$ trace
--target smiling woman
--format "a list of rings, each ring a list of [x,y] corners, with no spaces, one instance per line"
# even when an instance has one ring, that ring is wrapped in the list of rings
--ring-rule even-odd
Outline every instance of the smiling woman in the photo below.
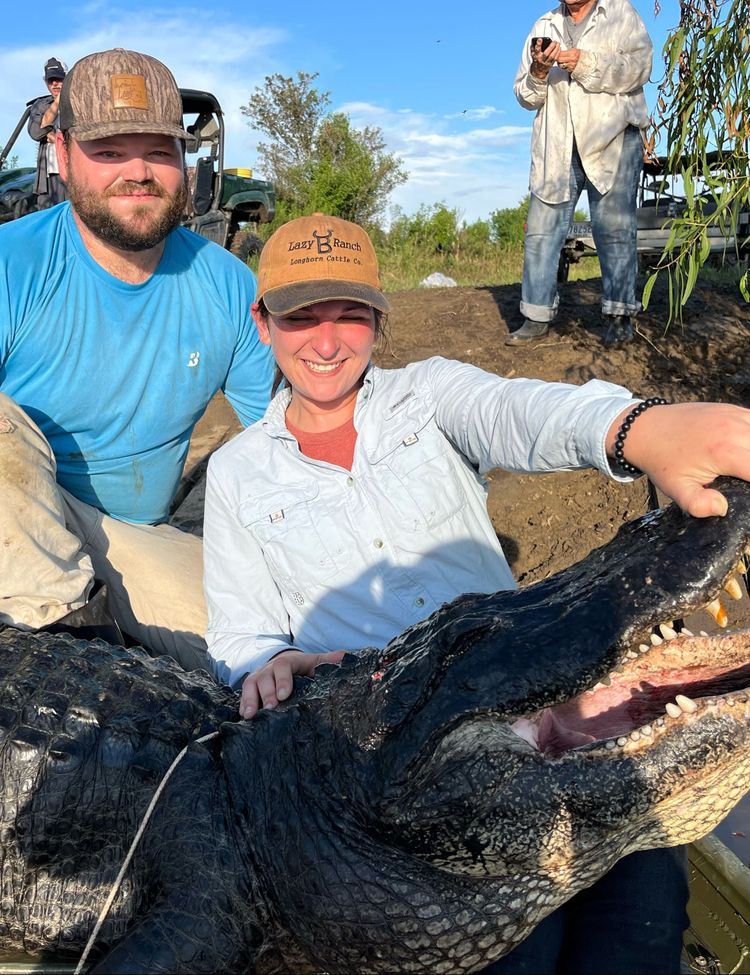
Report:
[[[209,465],[204,519],[204,567],[209,624],[206,643],[219,679],[241,689],[240,713],[247,719],[291,696],[294,676],[311,675],[319,663],[339,664],[344,652],[379,647],[461,594],[513,589],[516,585],[487,511],[485,473],[494,468],[533,472],[593,467],[621,481],[641,470],[692,514],[724,513],[727,500],[705,488],[707,467],[715,463],[716,423],[729,423],[734,446],[721,460],[721,467],[750,478],[750,412],[733,407],[707,404],[636,405],[624,388],[595,380],[581,386],[500,377],[460,362],[437,357],[396,369],[379,369],[369,359],[387,307],[372,243],[360,227],[321,213],[291,221],[275,232],[261,254],[254,314],[261,341],[270,345],[286,380],[261,419],[214,454]],[[662,850],[628,856],[599,883],[552,916],[491,973],[659,973],[678,970],[687,893],[684,850]]]

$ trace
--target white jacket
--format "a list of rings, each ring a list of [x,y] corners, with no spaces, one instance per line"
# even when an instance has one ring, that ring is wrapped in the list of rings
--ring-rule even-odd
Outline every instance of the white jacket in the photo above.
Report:
[[[586,176],[600,193],[605,193],[612,187],[621,155],[624,131],[629,124],[642,129],[648,125],[648,112],[642,87],[650,77],[652,62],[652,44],[644,23],[628,0],[598,0],[579,42],[580,59],[572,74],[554,65],[545,79],[534,78],[530,73],[531,61],[530,45],[532,36],[549,36],[565,49],[563,5],[538,18],[526,41],[514,85],[514,93],[521,106],[537,112],[532,131],[530,191],[546,203],[555,204],[570,200],[569,177],[574,137]]]
[[[465,591],[491,592],[516,585],[487,512],[485,472],[497,466],[516,471],[545,471],[595,466],[612,477],[603,442],[613,420],[634,401],[624,388],[594,379],[581,387],[526,379],[505,379],[460,362],[434,358],[396,370],[369,368],[357,400],[354,422],[358,435],[351,471],[303,455],[284,421],[290,391],[279,392],[261,419],[216,452],[209,463],[204,526],[205,583],[209,622],[207,641],[213,669],[222,681],[233,684],[289,646],[310,652],[384,646],[391,638]]]

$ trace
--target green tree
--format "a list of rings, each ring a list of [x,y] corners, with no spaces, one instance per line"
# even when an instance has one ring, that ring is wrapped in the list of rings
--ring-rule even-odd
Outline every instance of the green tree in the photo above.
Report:
[[[491,213],[489,218],[490,228],[490,240],[496,244],[507,245],[523,243],[531,196],[527,194],[516,207],[496,210]],[[589,216],[585,211],[576,209],[573,216],[574,221],[586,220]]]
[[[493,211],[489,216],[490,228],[490,238],[495,243],[506,245],[523,241],[525,225],[527,219],[530,199],[528,193],[515,208],[505,208]]]
[[[14,169],[18,167],[18,156],[14,154],[14,155],[7,158],[0,165],[0,170],[9,170]]]
[[[381,130],[377,128],[354,129],[346,113],[329,113],[330,97],[329,92],[320,92],[312,85],[318,75],[298,71],[296,79],[278,74],[266,77],[264,86],[256,89],[241,111],[247,116],[250,124],[269,138],[269,142],[257,146],[263,172],[275,183],[279,204],[274,226],[292,217],[318,210],[365,224],[375,220],[382,212],[393,189],[406,180],[407,175],[396,156],[387,152]]]
[[[659,89],[650,146],[653,151],[662,143],[666,146],[665,172],[679,174],[685,187],[686,207],[684,214],[673,221],[663,256],[644,288],[643,302],[647,305],[654,283],[661,273],[669,275],[670,317],[677,315],[695,286],[699,270],[710,254],[709,229],[717,226],[727,238],[736,235],[739,212],[750,210],[750,0],[681,0],[680,26],[669,35],[663,50],[665,73]],[[739,283],[745,299],[750,301],[750,290],[747,270]]]
[[[400,213],[396,214],[391,222],[388,238],[389,245],[393,248],[403,248],[410,245],[431,253],[455,253],[458,247],[461,233],[461,224],[458,210],[448,208],[445,202],[435,204],[422,204],[415,213],[410,216]]]

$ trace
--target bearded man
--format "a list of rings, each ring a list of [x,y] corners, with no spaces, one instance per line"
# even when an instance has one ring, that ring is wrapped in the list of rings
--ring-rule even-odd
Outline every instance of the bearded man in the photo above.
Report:
[[[67,74],[60,97],[59,167],[68,187],[69,202],[22,218],[0,229],[0,624],[31,630],[65,630],[117,639],[119,629],[155,653],[169,653],[189,668],[205,665],[201,540],[165,524],[184,467],[191,431],[217,390],[223,389],[244,425],[262,417],[269,398],[273,369],[267,346],[260,344],[250,310],[256,296],[253,272],[227,251],[179,226],[187,195],[181,96],[173,76],[163,64],[148,55],[117,49],[83,57]]]

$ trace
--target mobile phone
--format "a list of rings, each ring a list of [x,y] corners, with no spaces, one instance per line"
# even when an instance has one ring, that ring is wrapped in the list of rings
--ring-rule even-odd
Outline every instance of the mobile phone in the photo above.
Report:
[[[549,37],[532,37],[531,42],[531,49],[535,50],[537,41],[541,41],[541,50],[542,52],[546,50],[548,46],[552,43],[552,39]]]

